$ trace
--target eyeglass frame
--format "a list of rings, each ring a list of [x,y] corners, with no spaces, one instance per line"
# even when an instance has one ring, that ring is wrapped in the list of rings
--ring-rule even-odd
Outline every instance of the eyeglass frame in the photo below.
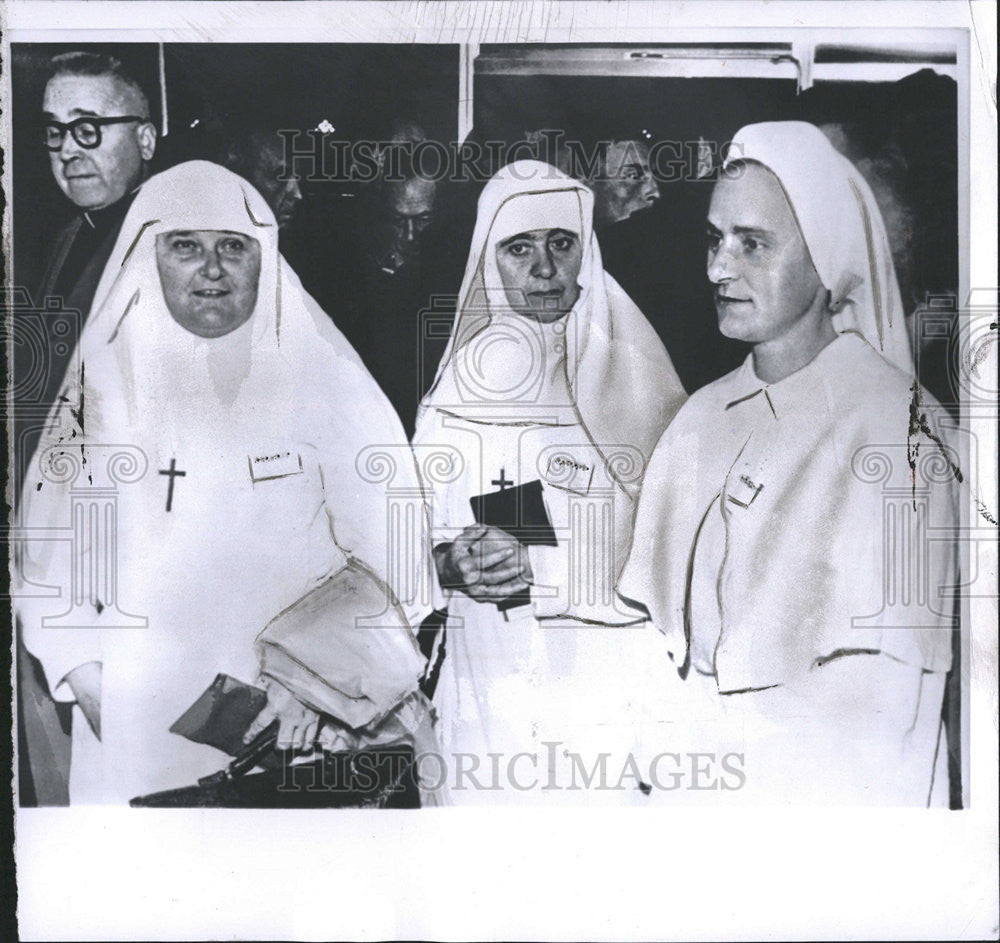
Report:
[[[67,123],[49,119],[42,122],[43,132],[43,143],[47,150],[53,153],[58,152],[64,145],[67,132],[71,135],[76,144],[82,148],[90,150],[99,148],[103,142],[102,130],[104,126],[129,122],[149,123],[149,119],[141,116],[131,115],[109,117],[89,116],[82,116]],[[88,144],[80,140],[77,134],[77,130],[81,125],[92,124],[96,133],[96,142]],[[53,147],[48,141],[48,131],[53,128],[58,130],[60,134],[58,146]]]

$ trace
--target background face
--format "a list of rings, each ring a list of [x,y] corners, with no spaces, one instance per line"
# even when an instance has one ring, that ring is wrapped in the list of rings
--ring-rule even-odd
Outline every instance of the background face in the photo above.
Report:
[[[775,339],[797,324],[816,301],[818,293],[824,291],[781,185],[771,172],[759,165],[747,164],[738,178],[722,178],[713,191],[708,218],[709,229],[708,276],[715,288],[715,300],[720,330],[725,336],[755,344]]]
[[[280,140],[270,138],[261,147],[254,166],[250,181],[264,197],[274,213],[280,228],[286,228],[293,220],[296,208],[302,199],[302,195],[297,178],[287,174],[292,169],[287,166]]]
[[[531,231],[517,235],[498,244],[496,250],[497,264],[508,301],[514,311],[547,324],[564,316],[573,308],[581,290],[577,284],[582,262],[582,246],[578,235],[561,229]]]
[[[391,182],[384,185],[382,205],[379,209],[378,244],[375,249],[380,259],[389,255],[397,267],[405,262],[415,260],[420,254],[423,233],[434,220],[438,184],[434,181],[417,177],[403,182]]]
[[[594,180],[591,185],[595,193],[595,218],[598,226],[607,225],[626,219],[636,213],[649,208],[660,195],[658,184],[652,174],[649,159],[649,151],[646,145],[637,141],[615,141],[608,147],[605,159],[603,179]]]
[[[155,142],[150,125],[136,122],[101,127],[101,145],[93,150],[80,147],[69,133],[65,135],[61,150],[49,153],[52,171],[58,185],[74,204],[84,210],[99,209],[114,204],[141,182],[144,161],[152,159]],[[82,76],[62,75],[51,78],[46,87],[42,108],[46,115],[65,124],[84,115],[107,117],[139,114],[135,93],[113,76]]]
[[[214,231],[177,231],[157,236],[156,245],[157,265],[165,301],[173,319],[188,331],[204,338],[216,338],[228,334],[248,321],[255,309],[261,264],[261,249],[258,241],[241,233]]]

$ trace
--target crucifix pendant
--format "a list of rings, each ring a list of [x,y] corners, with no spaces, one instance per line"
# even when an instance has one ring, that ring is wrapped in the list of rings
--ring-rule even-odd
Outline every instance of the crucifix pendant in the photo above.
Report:
[[[183,477],[187,475],[185,471],[176,469],[176,460],[172,457],[169,469],[159,470],[159,474],[169,476],[169,481],[165,509],[169,513],[172,508],[172,502],[175,480],[176,477]]]
[[[498,487],[500,491],[504,491],[508,487],[513,486],[513,480],[505,480],[505,467],[501,467],[500,475],[498,479],[492,479],[491,484]]]

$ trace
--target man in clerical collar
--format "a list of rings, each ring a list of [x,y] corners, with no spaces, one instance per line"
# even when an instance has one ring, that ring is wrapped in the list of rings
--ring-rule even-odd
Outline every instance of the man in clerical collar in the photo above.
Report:
[[[94,304],[94,297],[128,209],[142,182],[148,177],[157,139],[146,95],[135,78],[113,56],[84,52],[70,52],[53,58],[42,104],[42,143],[47,150],[55,182],[79,211],[57,236],[34,300],[39,309],[78,313],[77,330],[70,339],[75,341]],[[19,709],[20,791],[23,805],[65,804],[69,743],[35,662],[25,651],[18,640]],[[75,344],[59,339],[41,353],[31,344],[16,344],[13,389],[28,390],[15,401],[12,431],[16,494],[37,446],[42,428],[74,355]],[[44,776],[31,776],[27,755]]]
[[[41,136],[57,185],[79,210],[56,238],[34,300],[37,307],[71,313],[78,321],[66,341],[48,345],[42,372],[37,363],[24,361],[30,350],[15,358],[14,373],[26,379],[44,373],[40,385],[16,405],[17,473],[32,456],[42,422],[55,399],[74,354],[74,343],[94,305],[95,295],[128,208],[149,171],[157,140],[146,94],[117,58],[91,52],[72,52],[53,57],[42,103]]]
[[[113,56],[73,51],[53,58],[43,100],[43,139],[57,185],[80,211],[58,236],[39,293],[39,302],[51,294],[61,298],[65,307],[76,308],[86,320],[99,281],[126,212],[139,186],[148,175],[158,136],[151,119],[148,98],[137,81]]]

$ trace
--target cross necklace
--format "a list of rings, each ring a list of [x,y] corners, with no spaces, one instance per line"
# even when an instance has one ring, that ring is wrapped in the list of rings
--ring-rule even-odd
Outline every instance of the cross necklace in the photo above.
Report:
[[[499,478],[491,480],[492,485],[499,487],[500,491],[504,491],[508,487],[513,485],[513,480],[505,480],[505,468],[501,466],[501,472]]]
[[[175,480],[176,477],[183,477],[187,475],[185,471],[176,469],[176,459],[172,458],[169,469],[159,470],[159,474],[168,476],[169,480],[165,510],[170,513],[172,507],[172,502]]]

